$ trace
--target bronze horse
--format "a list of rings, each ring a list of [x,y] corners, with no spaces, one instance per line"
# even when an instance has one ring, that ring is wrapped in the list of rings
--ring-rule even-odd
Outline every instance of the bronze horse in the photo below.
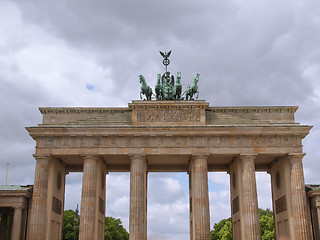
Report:
[[[197,82],[198,84],[200,74],[197,73],[194,79],[193,78],[193,82],[192,85],[187,88],[186,93],[186,100],[194,100],[193,96],[196,94],[197,94],[196,99],[198,98],[199,94],[198,87]]]
[[[140,75],[139,78],[140,78],[141,88],[140,95],[140,99],[142,99],[142,94],[144,94],[145,95],[147,100],[151,100],[152,92],[152,91],[151,87],[148,86],[145,79],[143,75]]]

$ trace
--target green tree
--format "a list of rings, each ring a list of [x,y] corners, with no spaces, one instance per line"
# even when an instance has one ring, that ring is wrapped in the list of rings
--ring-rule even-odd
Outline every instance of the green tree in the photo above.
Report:
[[[218,223],[215,224],[212,231],[211,232],[211,240],[232,240],[232,227],[231,218],[227,218],[229,219],[223,219]]]
[[[270,209],[262,210],[264,209],[259,209],[260,227],[261,236],[261,240],[275,240],[274,233],[274,224],[273,213]]]
[[[78,237],[79,222],[75,221],[75,217],[76,215],[74,211],[72,210],[65,210],[64,213],[64,217],[63,234],[63,239],[66,240],[74,240],[75,229],[76,229],[76,233]],[[76,239],[78,239],[77,237]]]
[[[129,235],[126,229],[123,227],[122,222],[120,219],[116,219],[112,217],[106,217],[105,224],[105,240],[127,240],[129,239]]]
[[[275,240],[274,233],[274,226],[273,213],[270,209],[262,210],[264,209],[259,209],[260,226],[261,236],[261,240]],[[218,223],[214,224],[213,230],[211,232],[211,240],[232,240],[232,225],[231,218],[227,218],[229,219],[223,219]]]
[[[123,227],[122,222],[120,219],[116,219],[112,217],[106,217],[105,220],[105,240],[127,240],[129,239],[129,235],[126,229]],[[79,221],[75,221],[75,219],[76,213],[72,210],[65,210],[64,213],[63,237],[64,240],[74,240],[75,230],[76,232],[76,239],[78,239]],[[80,215],[79,218],[80,220]]]

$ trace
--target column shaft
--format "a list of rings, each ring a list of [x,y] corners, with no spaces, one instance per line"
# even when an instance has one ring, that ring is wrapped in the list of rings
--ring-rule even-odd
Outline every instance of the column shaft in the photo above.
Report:
[[[84,159],[83,176],[82,189],[81,202],[80,221],[79,240],[92,240],[96,239],[95,236],[96,229],[95,226],[96,215],[97,201],[96,202],[97,196],[97,191],[96,187],[97,183],[97,172],[98,158],[94,156],[85,156]]]
[[[194,240],[206,240],[210,239],[210,220],[209,205],[208,182],[208,178],[207,155],[193,155],[189,166],[191,181],[191,195],[192,193],[191,202],[191,206],[192,210],[191,212],[192,228],[189,232],[193,235],[191,239]]]
[[[305,186],[304,179],[302,161],[303,154],[289,154],[288,158],[290,163],[290,186],[292,197],[292,207],[293,223],[293,227],[295,239],[304,240],[311,239],[311,228],[310,230],[311,223],[311,219],[308,217],[310,216],[307,212],[307,203]]]
[[[320,239],[320,206],[318,206],[316,210],[316,216],[314,216],[315,218],[315,223],[313,227],[315,228],[314,233],[315,231],[315,238],[318,239],[316,238]]]
[[[14,214],[13,223],[11,239],[14,240],[20,240],[21,231],[22,219],[22,208],[14,208]]]
[[[130,155],[131,160],[130,173],[130,208],[129,231],[129,240],[146,240],[147,238],[147,201],[146,203],[147,195],[147,163],[145,155]]]
[[[190,240],[193,240],[193,214],[192,209],[193,211],[192,206],[192,195],[193,197],[192,191],[192,187],[191,174],[192,176],[191,172],[191,168],[189,172],[188,171],[189,177],[189,220],[190,236]],[[189,167],[190,169],[190,166]]]
[[[242,155],[240,157],[242,168],[242,177],[241,175],[242,182],[241,187],[242,185],[242,191],[241,195],[243,211],[242,212],[243,226],[245,233],[245,240],[253,240],[260,239],[260,229],[258,207],[257,193],[256,186],[255,169],[255,165],[254,161],[255,157],[254,155]]]
[[[49,164],[50,156],[35,156],[36,160],[37,160],[36,165],[34,181],[33,193],[32,202],[32,208],[30,218],[29,230],[28,239],[31,240],[45,240],[46,230],[47,204],[48,178]]]

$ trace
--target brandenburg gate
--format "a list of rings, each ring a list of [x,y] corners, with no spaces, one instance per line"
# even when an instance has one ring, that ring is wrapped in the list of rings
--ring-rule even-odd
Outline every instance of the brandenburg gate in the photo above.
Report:
[[[311,127],[296,123],[293,116],[298,107],[209,107],[209,103],[200,100],[182,101],[136,101],[131,102],[127,108],[40,108],[44,121],[36,127],[26,128],[36,142],[36,165],[32,206],[28,234],[30,240],[61,239],[62,234],[65,184],[65,177],[68,172],[83,172],[80,226],[80,240],[104,239],[104,228],[106,185],[106,174],[110,172],[130,172],[130,211],[129,230],[130,240],[147,240],[147,172],[188,172],[190,181],[190,240],[210,239],[210,227],[208,185],[208,172],[225,171],[230,173],[231,209],[234,239],[260,239],[260,234],[255,171],[266,171],[271,174],[273,205],[277,237],[283,235],[292,240],[311,239],[310,218],[307,204],[302,163],[303,154],[302,147],[302,140],[308,133]]]
[[[144,76],[140,75],[141,90],[140,97],[145,94],[146,100],[135,100],[126,107],[120,108],[76,108],[59,108],[49,107],[39,108],[44,120],[36,127],[27,127],[28,132],[36,142],[36,164],[32,204],[28,233],[28,240],[61,240],[62,236],[65,184],[65,176],[70,172],[83,172],[79,240],[104,240],[105,219],[106,175],[110,172],[130,172],[130,195],[129,240],[147,240],[147,180],[148,172],[187,172],[189,176],[190,220],[190,240],[210,240],[210,227],[208,181],[208,172],[224,171],[229,173],[230,179],[232,228],[234,240],[254,240],[261,239],[259,221],[255,171],[266,171],[271,175],[272,197],[276,238],[285,237],[291,240],[312,240],[311,223],[305,187],[302,161],[304,154],[302,148],[302,140],[312,127],[296,123],[294,117],[297,107],[210,107],[208,102],[193,99],[198,97],[198,89],[199,73],[195,76],[192,85],[182,94],[181,73],[177,74],[176,81],[167,69],[171,52],[161,53],[166,70],[162,77],[159,73],[154,95],[157,100],[152,100],[152,90],[146,83]]]

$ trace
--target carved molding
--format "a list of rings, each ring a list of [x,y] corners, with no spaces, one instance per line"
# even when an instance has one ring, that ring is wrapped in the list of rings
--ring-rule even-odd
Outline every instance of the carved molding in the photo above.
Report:
[[[140,147],[147,148],[151,147],[154,148],[178,148],[211,147],[215,148],[226,147],[230,148],[241,147],[302,147],[301,138],[300,136],[291,135],[271,136],[260,135],[256,136],[119,136],[91,137],[47,137],[37,138],[39,148],[101,148],[99,147],[108,148],[142,148]]]

